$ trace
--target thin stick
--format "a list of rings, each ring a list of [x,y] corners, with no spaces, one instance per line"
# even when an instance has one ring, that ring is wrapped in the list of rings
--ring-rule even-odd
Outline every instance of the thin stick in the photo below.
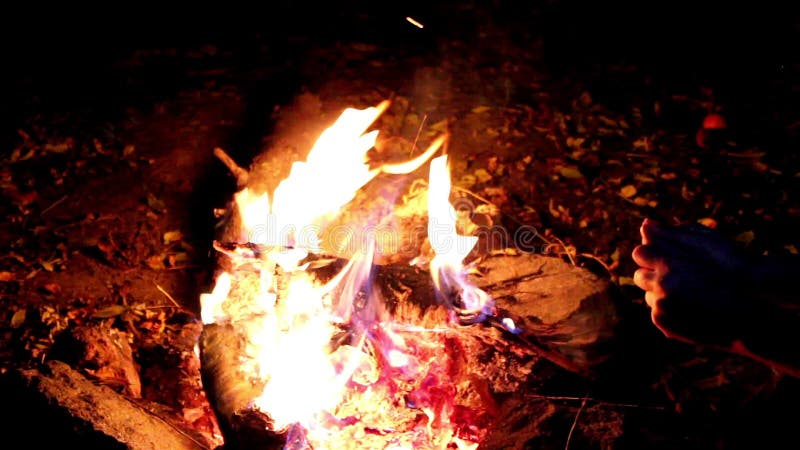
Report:
[[[218,147],[214,149],[214,155],[227,167],[237,180],[237,184],[241,187],[246,185],[249,177],[248,171],[242,168],[221,148]]]
[[[585,407],[588,399],[588,393],[583,399],[581,404],[576,414],[573,422],[569,432],[567,438],[565,445],[565,450],[568,450],[570,445],[571,439],[575,430],[581,413]]]
[[[591,259],[597,262],[607,271],[609,275],[613,277],[613,272],[610,266],[603,261],[598,257],[594,255],[587,253],[581,253],[576,256],[578,256],[586,258]]]
[[[159,285],[156,283],[154,283],[155,287],[163,294],[165,295],[167,299],[171,301],[176,307],[181,308],[182,308],[180,304],[164,289]]]
[[[413,141],[410,155],[413,154],[417,147],[417,143],[422,130],[426,121],[428,117],[428,116],[427,112],[423,117],[423,118],[417,131],[414,141]]]
[[[57,200],[53,203],[43,210],[42,209],[41,215],[44,215],[58,205],[67,199],[68,195],[64,195],[64,196]]]
[[[602,406],[617,407],[623,408],[646,409],[657,410],[662,411],[666,408],[662,406],[651,406],[628,403],[610,402],[588,397],[560,396],[528,393],[523,396],[533,398],[538,398],[555,401],[589,401]]]
[[[563,242],[560,238],[554,236],[554,239],[561,245],[564,250],[565,253],[568,257],[572,265],[574,266],[576,265],[575,261],[568,248]]]

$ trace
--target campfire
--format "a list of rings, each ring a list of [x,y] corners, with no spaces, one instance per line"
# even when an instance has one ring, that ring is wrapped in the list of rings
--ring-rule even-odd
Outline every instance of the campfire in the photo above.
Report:
[[[457,336],[461,328],[495,315],[492,298],[469,281],[463,262],[479,238],[457,233],[457,213],[449,201],[451,187],[446,154],[434,157],[446,141],[445,135],[435,139],[424,153],[408,161],[371,167],[366,153],[375,146],[378,131],[366,131],[389,105],[386,101],[373,108],[347,109],[319,138],[305,161],[295,162],[288,177],[281,181],[274,193],[254,192],[246,186],[234,197],[238,239],[234,242],[217,242],[215,247],[223,256],[226,268],[219,273],[213,291],[201,296],[202,318],[207,330],[222,326],[240,336],[237,358],[228,358],[235,367],[219,366],[240,386],[254,386],[244,408],[264,418],[265,431],[285,437],[286,449],[404,448],[477,449],[492,418],[484,394],[475,389]],[[410,262],[427,268],[433,283],[436,306],[423,311],[411,303],[388,308],[389,299],[375,285],[377,244],[373,226],[336,234],[327,229],[341,209],[366,184],[378,177],[410,173],[431,160],[427,194],[427,242],[432,251]],[[204,362],[217,357],[219,342],[204,340]],[[386,219],[375,211],[374,222]],[[349,254],[346,262],[334,255]],[[503,321],[513,331],[513,320]]]

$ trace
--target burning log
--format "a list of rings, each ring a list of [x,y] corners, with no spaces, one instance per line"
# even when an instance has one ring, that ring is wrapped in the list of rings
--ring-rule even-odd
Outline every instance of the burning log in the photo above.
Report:
[[[225,440],[225,449],[281,449],[286,439],[283,434],[274,432],[268,417],[254,410],[251,403],[263,389],[263,385],[254,384],[243,378],[239,369],[239,360],[243,354],[247,336],[231,325],[208,324],[204,327],[200,342],[201,358],[203,362],[202,373],[203,384],[216,415]]]
[[[496,299],[499,319],[452,330],[452,344],[463,352],[465,360],[483,364],[470,363],[465,378],[492,404],[496,395],[516,392],[530,380],[534,365],[540,360],[546,360],[568,371],[585,374],[609,355],[617,319],[613,293],[608,282],[589,272],[556,258],[530,254],[490,256],[477,265],[480,276],[473,276],[475,283]],[[204,364],[204,382],[217,412],[229,448],[250,448],[257,443],[262,448],[282,448],[286,434],[272,431],[270,418],[256,409],[252,403],[264,386],[248,382],[236,368],[247,338],[241,331],[230,325],[210,324],[203,332],[201,357]],[[375,267],[375,288],[379,290],[391,315],[399,323],[414,323],[423,329],[431,323],[441,323],[447,312],[436,300],[435,289],[429,272],[403,263]],[[508,324],[509,319],[513,321],[513,329]]]

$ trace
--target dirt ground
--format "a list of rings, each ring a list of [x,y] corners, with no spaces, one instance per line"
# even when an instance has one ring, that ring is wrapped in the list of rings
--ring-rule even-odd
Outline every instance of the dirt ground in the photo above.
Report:
[[[90,27],[88,21],[45,21],[11,34],[30,44],[2,48],[13,77],[5,87],[0,155],[0,243],[0,363],[6,369],[45,360],[62,331],[88,324],[112,327],[126,333],[139,369],[142,398],[165,406],[214,443],[214,429],[191,355],[200,329],[198,296],[209,289],[214,268],[211,244],[217,223],[213,209],[223,207],[236,188],[235,181],[211,151],[220,146],[244,167],[287,132],[273,127],[303,93],[319,99],[324,123],[346,106],[367,107],[389,97],[393,105],[377,125],[393,152],[428,142],[438,132],[449,131],[454,185],[476,202],[496,206],[508,231],[536,228],[537,237],[521,236],[515,243],[530,251],[556,255],[608,277],[622,293],[625,328],[614,361],[597,379],[550,381],[531,394],[561,398],[571,414],[553,422],[548,433],[514,448],[754,448],[795,440],[791,427],[797,420],[798,383],[750,360],[667,340],[651,325],[642,292],[631,283],[635,266],[629,254],[639,242],[639,224],[647,217],[674,224],[698,222],[715,227],[754,253],[796,254],[800,245],[800,156],[800,84],[795,17],[782,11],[700,10],[676,6],[655,16],[628,2],[604,7],[559,0],[525,7],[498,1],[478,6],[462,2],[394,6],[381,13],[355,2],[326,7],[310,18],[291,6],[277,7],[265,18],[244,10],[188,15],[173,29],[174,16],[154,18],[148,26],[124,25],[110,18]],[[726,129],[702,130],[703,119],[713,113],[724,117]],[[414,27],[405,17],[418,19],[425,28]],[[132,22],[148,17],[140,10]]]

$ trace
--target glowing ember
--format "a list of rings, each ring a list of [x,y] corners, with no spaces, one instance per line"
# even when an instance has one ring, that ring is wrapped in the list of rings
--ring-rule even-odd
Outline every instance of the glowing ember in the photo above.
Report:
[[[270,418],[275,431],[287,432],[286,449],[380,449],[475,449],[484,435],[486,417],[467,380],[467,365],[457,339],[458,327],[443,320],[429,327],[393,320],[384,309],[380,294],[372,289],[374,241],[355,253],[339,273],[323,283],[308,268],[313,255],[320,252],[320,235],[324,225],[376,175],[407,173],[420,167],[444,144],[445,137],[437,138],[423,154],[411,161],[370,169],[365,156],[375,143],[377,131],[366,131],[389,104],[384,102],[374,108],[345,110],[335,123],[321,134],[305,161],[296,162],[271,196],[244,189],[234,196],[241,226],[238,244],[215,246],[231,260],[230,269],[220,274],[212,292],[201,297],[203,323],[233,323],[249,339],[239,369],[243,377],[265,387],[252,404]],[[475,245],[475,238],[456,235],[454,209],[449,203],[450,185],[445,156],[431,162],[429,197],[429,239],[436,253],[430,268],[439,296],[463,321],[478,321],[491,312],[491,298],[468,282],[462,261]]]

